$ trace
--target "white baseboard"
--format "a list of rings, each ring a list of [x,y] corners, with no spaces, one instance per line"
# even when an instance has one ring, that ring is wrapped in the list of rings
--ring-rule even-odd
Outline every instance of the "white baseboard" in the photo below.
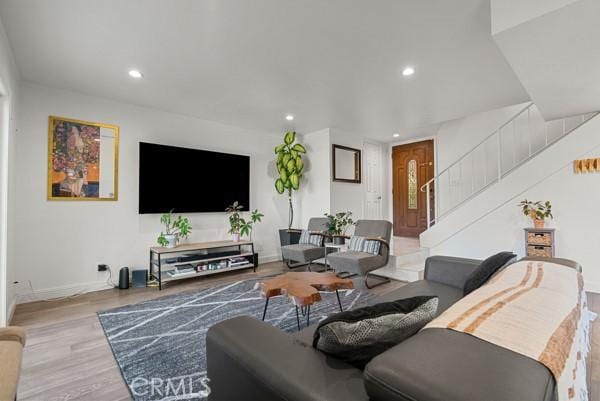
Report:
[[[93,282],[75,284],[58,287],[35,290],[33,292],[17,294],[17,303],[19,304],[44,300],[48,300],[72,296],[85,293],[103,290],[113,288],[105,281],[99,281]]]
[[[9,311],[9,322],[16,305],[17,304],[67,297],[85,293],[98,291],[113,288],[105,282],[107,281],[99,281],[95,282],[81,283],[51,288],[41,289],[36,289],[32,292],[17,294],[17,299],[13,302]],[[272,254],[264,256],[259,255],[259,263],[261,264],[279,261],[281,260],[281,254]]]
[[[594,281],[585,281],[585,290],[586,292],[590,292],[600,294],[600,282]]]
[[[259,253],[259,264],[269,263],[279,261],[281,261],[281,254],[274,254],[263,256],[262,257]]]

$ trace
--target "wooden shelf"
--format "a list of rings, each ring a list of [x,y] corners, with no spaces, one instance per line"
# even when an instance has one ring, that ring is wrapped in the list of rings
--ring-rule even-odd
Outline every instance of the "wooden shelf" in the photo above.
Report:
[[[166,268],[174,266],[179,266],[189,264],[193,264],[205,262],[210,262],[229,259],[235,257],[244,257],[253,256],[252,253],[242,253],[238,254],[231,255],[212,258],[204,258],[186,261],[182,262],[170,263],[166,263],[162,264],[162,268]]]
[[[230,240],[220,241],[198,243],[182,244],[174,248],[159,247],[157,246],[149,248],[156,254],[163,254],[185,252],[201,250],[206,249],[210,249],[232,247],[237,247],[241,245],[250,245],[254,244],[250,241],[245,240],[241,240],[237,242]]]
[[[216,274],[228,271],[233,271],[245,269],[254,268],[254,264],[249,263],[243,265],[232,267],[218,268],[220,269],[209,270],[198,272],[191,272],[183,274],[176,276],[170,276],[165,273],[165,278],[161,279],[163,283],[176,280],[197,277],[201,276],[205,276],[213,274]]]
[[[252,241],[216,241],[212,242],[208,242],[184,244],[174,248],[156,247],[151,247],[150,251],[149,272],[148,276],[154,278],[158,281],[158,287],[161,291],[163,283],[176,280],[216,274],[228,271],[233,271],[252,268],[256,271],[256,263],[254,249],[254,245]],[[198,272],[193,271],[175,276],[169,276],[167,272],[178,266],[191,265],[191,266],[230,259],[240,257],[252,259],[247,264],[231,267],[224,267],[212,270],[207,270]],[[163,259],[163,255],[175,254],[178,253],[192,253],[188,256],[191,260],[174,261],[174,257]],[[252,248],[250,252],[246,249],[242,250],[243,246]],[[213,254],[209,253],[208,250],[215,250]],[[238,249],[231,252],[231,248]],[[219,254],[219,249],[222,249]]]

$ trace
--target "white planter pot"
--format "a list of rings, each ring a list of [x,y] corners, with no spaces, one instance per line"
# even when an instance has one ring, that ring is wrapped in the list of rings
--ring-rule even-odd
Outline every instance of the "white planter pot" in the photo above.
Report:
[[[233,233],[232,236],[233,242],[239,242],[240,240],[240,234],[238,233]]]
[[[177,246],[177,242],[178,238],[177,235],[164,235],[164,237],[168,242],[166,248],[174,248]]]

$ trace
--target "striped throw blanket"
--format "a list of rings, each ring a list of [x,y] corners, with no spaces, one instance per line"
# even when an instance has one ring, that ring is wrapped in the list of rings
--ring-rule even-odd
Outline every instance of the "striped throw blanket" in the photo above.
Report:
[[[494,344],[534,359],[545,365],[552,373],[556,381],[559,400],[588,401],[585,359],[589,351],[589,325],[594,315],[588,311],[583,284],[582,274],[571,268],[553,263],[524,261],[513,264],[497,274],[488,283],[459,301],[424,328],[446,328],[469,334]]]

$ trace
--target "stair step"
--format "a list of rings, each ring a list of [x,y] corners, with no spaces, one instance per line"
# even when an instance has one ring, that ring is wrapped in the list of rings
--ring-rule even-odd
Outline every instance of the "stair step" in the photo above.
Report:
[[[423,279],[425,265],[424,261],[415,263],[409,264],[398,265],[391,263],[384,267],[373,271],[373,273],[382,276],[390,278],[398,281],[411,282],[417,281]]]
[[[429,255],[429,248],[421,248],[417,250],[417,251],[400,255],[391,255],[389,260],[394,260],[396,266],[400,266],[410,264],[418,263],[424,261]]]

